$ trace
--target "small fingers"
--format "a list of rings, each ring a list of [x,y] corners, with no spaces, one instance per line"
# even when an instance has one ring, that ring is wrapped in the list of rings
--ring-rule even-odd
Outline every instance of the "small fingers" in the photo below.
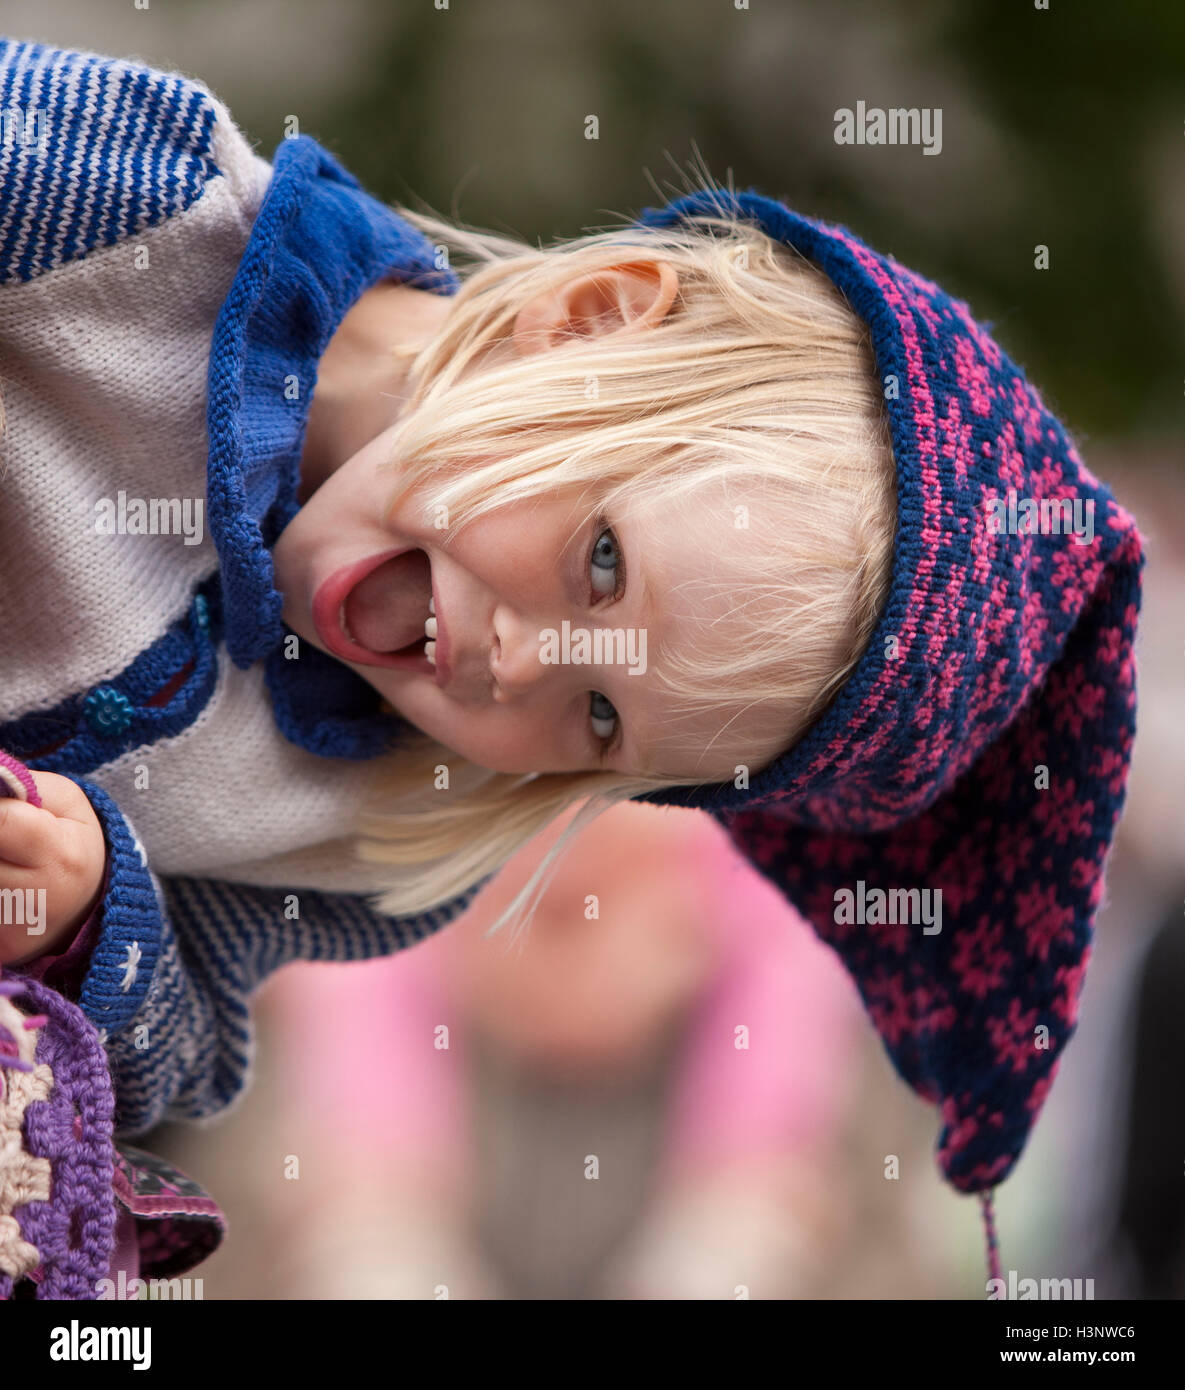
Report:
[[[49,811],[59,818],[89,824],[96,822],[97,817],[85,792],[70,778],[55,773],[37,772],[32,774],[44,809]]]
[[[52,812],[11,798],[1,798],[0,803],[0,877],[6,865],[33,870],[42,867],[53,861],[55,844],[58,836],[58,821]]]

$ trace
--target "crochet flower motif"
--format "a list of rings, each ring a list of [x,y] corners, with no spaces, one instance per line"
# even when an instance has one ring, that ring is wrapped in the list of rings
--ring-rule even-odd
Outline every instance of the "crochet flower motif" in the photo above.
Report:
[[[127,697],[110,687],[100,687],[89,694],[84,704],[84,712],[88,721],[97,732],[108,734],[118,734],[127,729],[132,722],[134,707]]]
[[[46,1202],[50,1199],[51,1169],[49,1159],[34,1156],[25,1143],[23,1129],[26,1111],[31,1102],[47,1099],[54,1080],[50,1067],[34,1062],[36,1035],[29,1025],[44,1024],[44,1016],[28,1020],[5,998],[0,996],[0,1154],[4,1155],[0,1168],[0,1274],[14,1281],[38,1266],[41,1259],[38,1249],[25,1240],[14,1210],[31,1202]]]

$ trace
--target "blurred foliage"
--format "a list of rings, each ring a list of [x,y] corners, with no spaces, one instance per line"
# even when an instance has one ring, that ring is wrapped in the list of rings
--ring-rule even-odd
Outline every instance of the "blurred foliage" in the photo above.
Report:
[[[603,0],[596,6],[505,0],[492,5],[369,0],[365,59],[303,128],[323,140],[376,196],[413,205],[421,198],[447,216],[545,241],[660,201],[645,173],[667,180],[699,150],[714,177],[784,198],[800,211],[838,221],[969,301],[1080,437],[1179,432],[1185,377],[1185,237],[1181,167],[1185,114],[1185,7],[1177,0],[1112,5],[1091,0],[1053,0],[1047,12],[1024,0],[963,0],[959,3],[783,3],[755,0],[743,11],[728,0]],[[872,106],[942,106],[944,147],[936,158],[916,148],[852,148],[834,142],[834,111],[862,99]],[[220,92],[270,156],[284,113],[261,106],[248,85]],[[1050,269],[1034,269],[1034,247],[1050,248]],[[584,138],[587,114],[599,116],[599,139]],[[293,73],[285,100],[295,100],[301,75]]]
[[[1056,24],[1031,23],[1024,4],[1008,8],[983,0],[960,8],[945,40],[972,73],[999,127],[1030,146],[1030,162],[1041,174],[1025,190],[1025,225],[1042,227],[1042,239],[1057,248],[1056,273],[1022,281],[999,256],[961,257],[954,263],[960,276],[1000,304],[1023,295],[1033,375],[1052,384],[1076,418],[1097,428],[1129,431],[1140,425],[1180,429],[1185,370],[1185,315],[1170,293],[1150,222],[1154,174],[1143,157],[1149,139],[1176,139],[1171,171],[1178,197],[1185,184],[1181,153],[1185,139],[1185,7],[1176,0],[1157,3],[1058,5]],[[1177,243],[1178,269],[1185,258],[1185,240]]]

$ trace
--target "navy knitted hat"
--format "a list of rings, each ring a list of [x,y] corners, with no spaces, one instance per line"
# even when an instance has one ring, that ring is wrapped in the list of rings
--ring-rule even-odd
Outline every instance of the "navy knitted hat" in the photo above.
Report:
[[[716,190],[642,212],[640,224],[658,227],[729,208],[796,249],[828,275],[869,329],[887,406],[897,473],[898,516],[889,599],[866,650],[831,704],[791,749],[742,787],[732,783],[656,791],[637,799],[707,809],[844,960],[897,1071],[920,1095],[940,1107],[939,1169],[959,1192],[984,1193],[1007,1177],[1020,1156],[1074,1028],[1108,851],[1122,809],[1135,726],[1135,638],[1144,555],[1135,521],[1083,464],[1063,427],[964,304],[839,227],[808,219],[757,193]]]

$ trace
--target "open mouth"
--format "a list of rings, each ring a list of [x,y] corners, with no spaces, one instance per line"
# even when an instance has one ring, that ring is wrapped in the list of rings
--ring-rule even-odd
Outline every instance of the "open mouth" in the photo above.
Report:
[[[426,636],[425,623],[431,612],[433,592],[429,557],[423,550],[411,549],[393,554],[378,555],[338,569],[320,586],[312,602],[312,616],[319,638],[333,654],[350,663],[423,671],[430,674],[436,669],[425,653]]]
[[[341,626],[348,637],[373,655],[422,655],[426,639],[425,624],[432,595],[430,562],[423,550],[413,549],[383,562],[369,572],[347,594],[341,610]]]

